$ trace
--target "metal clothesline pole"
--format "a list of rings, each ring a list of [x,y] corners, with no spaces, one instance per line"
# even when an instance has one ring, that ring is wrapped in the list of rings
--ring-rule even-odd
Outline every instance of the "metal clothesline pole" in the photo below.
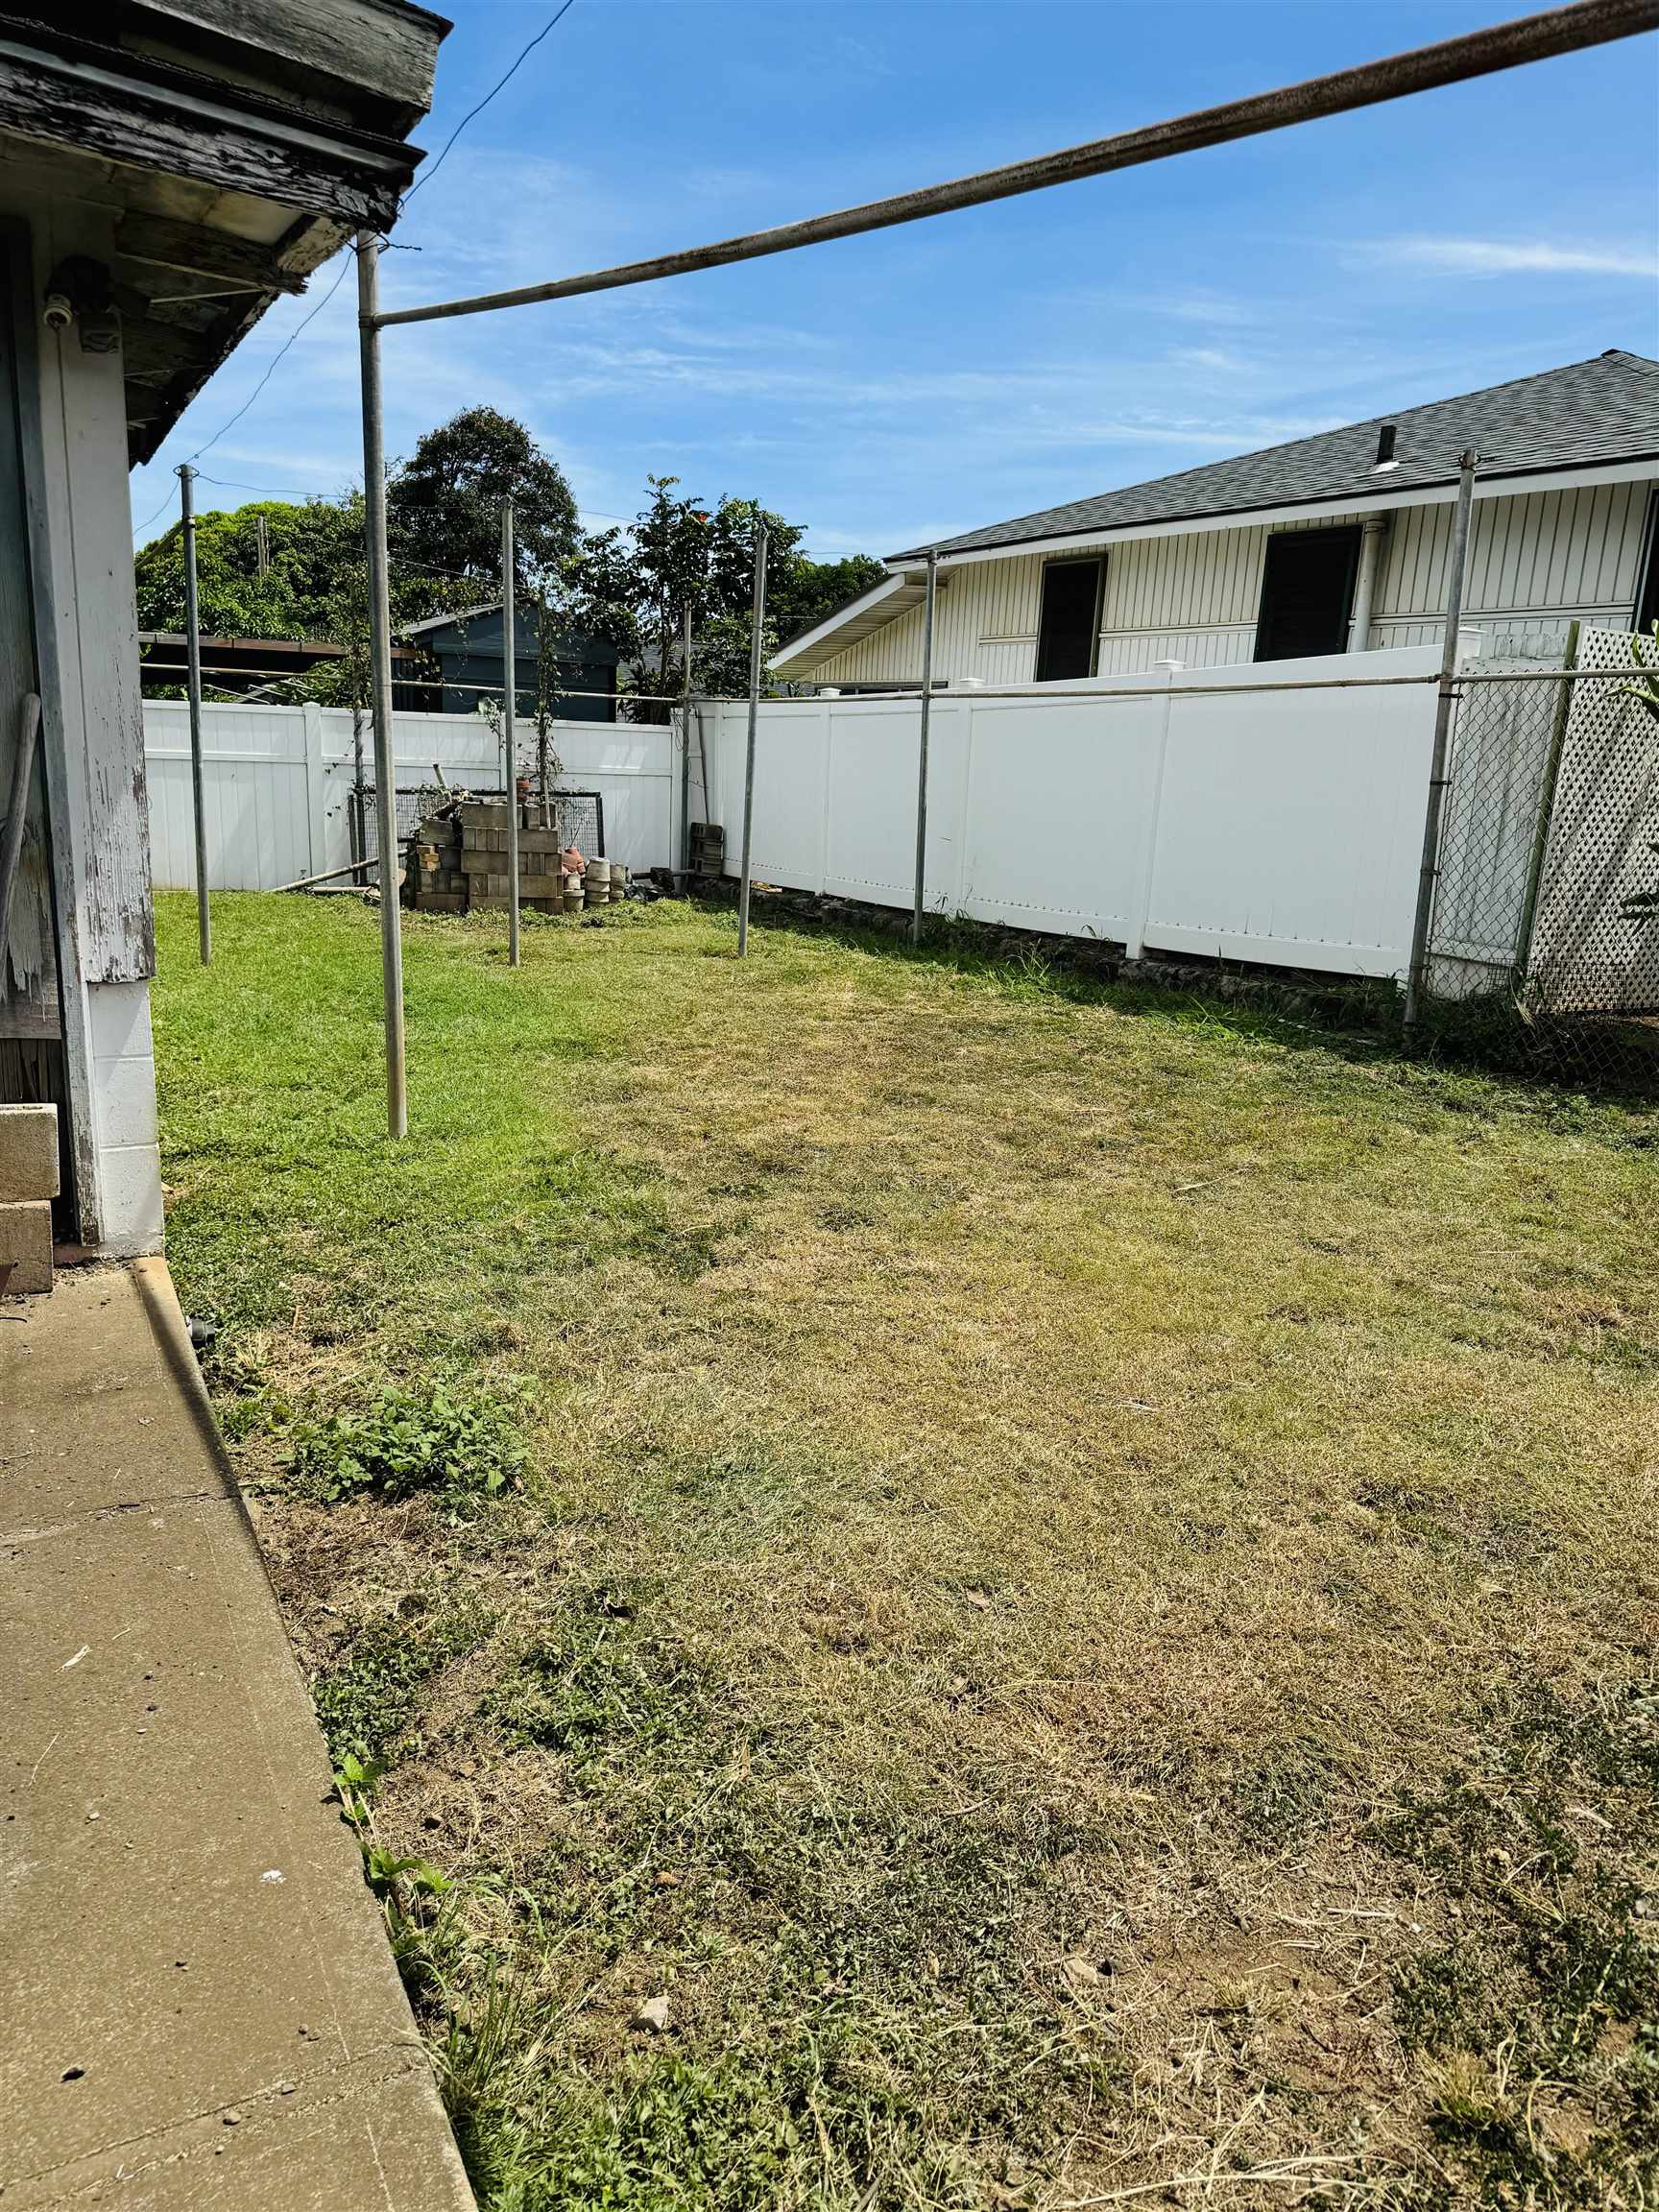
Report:
[[[1455,698],[1460,624],[1465,585],[1478,453],[1470,448],[1460,455],[1458,491],[1451,553],[1432,749],[1418,890],[1409,960],[1404,1024],[1407,1041],[1414,1036],[1421,1015],[1429,966],[1429,941],[1439,872],[1443,803],[1446,786],[1452,713]]]
[[[502,642],[503,655],[502,736],[507,802],[508,946],[509,964],[516,969],[520,963],[519,881],[519,834],[516,733],[516,560],[514,539],[514,503],[510,497],[503,502],[501,531]],[[539,637],[538,654],[542,647]]]
[[[366,530],[368,543],[371,688],[373,733],[388,1128],[394,1140],[403,1139],[408,1129],[392,701],[391,648],[382,383],[378,321],[378,264],[382,242],[371,231],[362,231],[356,238],[363,415]]]
[[[689,598],[685,611],[683,647],[683,680],[681,699],[682,728],[682,752],[680,784],[680,832],[678,846],[681,877],[688,876],[690,861],[689,808],[691,724],[691,669],[693,628],[693,613]]]
[[[922,638],[923,667],[919,712],[919,752],[915,874],[911,939],[913,946],[921,945],[924,917],[926,870],[928,758],[934,626],[938,570],[938,554],[928,551]]]
[[[182,463],[177,470],[180,487],[181,538],[184,577],[187,681],[200,960],[204,967],[211,960],[211,927],[204,800],[204,781],[202,718],[202,674],[196,530],[193,497],[194,468]]]
[[[1576,0],[1566,5],[1176,118],[898,195],[645,260],[509,290],[392,311],[379,318],[383,326],[461,316],[569,298],[732,264],[872,231],[1094,177],[1372,106],[1639,34],[1659,26],[1659,0]]]
[[[757,519],[756,541],[742,839],[738,916],[738,956],[747,955],[751,888],[753,809],[758,705],[761,677],[762,642],[766,589],[767,533],[764,521]]]

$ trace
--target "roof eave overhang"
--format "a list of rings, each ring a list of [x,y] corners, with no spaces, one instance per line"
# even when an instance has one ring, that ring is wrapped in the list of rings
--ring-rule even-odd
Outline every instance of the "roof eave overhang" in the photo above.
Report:
[[[828,659],[831,659],[887,624],[921,600],[924,589],[919,580],[906,577],[902,564],[893,563],[888,576],[845,607],[781,648],[768,662],[770,670],[778,675],[804,677]]]
[[[1383,481],[1375,490],[1249,509],[1221,510],[1158,522],[1142,521],[983,546],[938,551],[940,574],[975,564],[1105,548],[1118,543],[1313,519],[1334,521],[1454,501],[1457,493],[1456,478],[1398,489]],[[769,663],[775,674],[804,678],[901,614],[922,598],[921,568],[929,548],[922,547],[887,560],[890,589],[878,585],[865,597],[796,640]],[[1599,464],[1477,475],[1476,497],[1523,496],[1535,492],[1575,490],[1625,481],[1659,481],[1659,451]]]
[[[1376,488],[1278,505],[1211,511],[1162,521],[1139,521],[991,544],[938,550],[941,569],[990,560],[1026,557],[1128,541],[1318,518],[1337,519],[1455,501],[1458,485],[1455,477],[1430,484],[1397,489],[1384,480]],[[1659,478],[1659,450],[1602,463],[1478,475],[1476,498],[1524,495],[1536,492],[1589,488],[1604,483]],[[926,559],[927,546],[889,558],[889,571],[901,572]]]
[[[388,226],[421,156],[406,143],[338,123],[325,123],[234,85],[123,52],[115,68],[107,50],[63,33],[32,27],[26,39],[11,27],[0,37],[0,129],[26,140],[56,144],[261,198],[355,227]]]

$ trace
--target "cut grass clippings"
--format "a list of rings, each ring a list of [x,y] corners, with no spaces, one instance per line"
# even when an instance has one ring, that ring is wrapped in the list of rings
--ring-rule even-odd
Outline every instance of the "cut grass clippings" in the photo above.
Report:
[[[214,967],[199,968],[189,902],[164,896],[156,1015],[171,1262],[186,1303],[224,1324],[212,1382],[292,1632],[336,1753],[373,1764],[377,1844],[455,1885],[393,1929],[481,2201],[498,2211],[997,2206],[1203,2200],[1385,2207],[1651,2205],[1659,2189],[1659,1771],[1653,1652],[1659,1618],[1659,1111],[1402,1064],[1377,1040],[990,961],[954,936],[922,950],[760,923],[739,966],[732,916],[667,902],[585,927],[527,920],[517,974],[493,919],[406,922],[411,1139],[385,1142],[375,919],[351,902],[218,899]]]

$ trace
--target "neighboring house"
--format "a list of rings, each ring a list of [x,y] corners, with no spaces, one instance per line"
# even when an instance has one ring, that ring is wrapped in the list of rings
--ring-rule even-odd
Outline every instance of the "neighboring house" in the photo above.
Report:
[[[482,700],[499,692],[503,685],[504,650],[501,602],[493,602],[406,625],[401,635],[417,641],[439,661],[444,687],[442,711],[473,713]],[[614,722],[618,656],[615,649],[599,639],[561,632],[551,639],[559,693],[556,709],[561,719]],[[539,611],[533,603],[516,610],[515,634],[517,710],[520,718],[534,709],[537,690],[539,652]]]
[[[1489,652],[1557,658],[1571,619],[1620,628],[1659,618],[1654,482],[1659,479],[1659,363],[1617,349],[1574,365],[986,527],[891,558],[885,581],[783,648],[770,663],[776,677],[854,690],[919,683],[926,554],[940,556],[933,676],[944,685],[1046,683],[1145,670],[1166,660],[1200,666],[1439,641],[1459,453],[1471,445],[1480,454],[1463,624],[1487,635]]]
[[[397,0],[125,0],[121,7],[0,9],[0,813],[8,808],[31,697],[39,699],[39,737],[24,799],[23,858],[0,961],[0,1100],[58,1103],[64,1190],[54,1225],[60,1238],[109,1255],[158,1249],[162,1215],[149,1002],[155,954],[128,468],[153,456],[185,406],[276,298],[303,291],[308,275],[360,227],[388,227],[421,157],[404,137],[428,108],[443,19]]]
[[[329,639],[203,636],[198,639],[205,696],[226,695],[290,703],[297,695],[296,679],[314,676],[348,659],[351,649]],[[144,696],[181,696],[186,683],[188,641],[182,633],[138,633],[141,683]],[[426,680],[424,657],[407,647],[393,646],[394,707],[405,711],[438,711],[437,686]]]

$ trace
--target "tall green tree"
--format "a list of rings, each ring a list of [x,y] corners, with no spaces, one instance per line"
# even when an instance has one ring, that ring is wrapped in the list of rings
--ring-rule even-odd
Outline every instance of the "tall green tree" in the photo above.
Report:
[[[282,680],[283,696],[360,708],[369,701],[369,601],[364,500],[354,490],[334,499],[316,497],[301,505],[258,501],[230,512],[209,511],[197,517],[198,601],[203,635],[325,640],[345,647],[343,657],[321,662],[305,676]],[[139,631],[181,633],[185,617],[182,529],[179,523],[141,549],[134,562]],[[394,628],[467,604],[477,596],[475,586],[447,575],[428,575],[401,562],[391,572],[391,605]]]
[[[466,409],[421,438],[409,457],[392,470],[388,488],[388,537],[393,557],[430,571],[446,570],[499,587],[502,505],[509,496],[515,502],[515,544],[519,589],[533,592],[558,571],[577,547],[580,532],[574,496],[560,468],[517,421],[486,405]]]
[[[263,637],[329,637],[328,603],[343,569],[364,561],[361,498],[337,500],[317,497],[299,505],[275,501],[256,501],[230,512],[211,511],[197,516],[196,541],[200,618],[204,634]],[[177,523],[136,555],[134,576],[139,629],[176,634],[183,630],[185,606],[182,527]]]
[[[714,505],[679,493],[674,477],[648,478],[649,499],[630,532],[613,529],[586,536],[561,571],[556,602],[563,628],[608,638],[634,666],[636,692],[672,697],[682,688],[685,624],[688,609],[693,622],[693,684],[705,692],[733,693],[748,689],[756,536],[764,520],[768,545],[768,584],[761,650],[768,659],[784,640],[867,588],[884,572],[881,563],[861,555],[831,565],[815,564],[800,550],[804,530],[752,500],[729,497]],[[664,720],[668,708],[642,700],[637,711],[642,719]]]

